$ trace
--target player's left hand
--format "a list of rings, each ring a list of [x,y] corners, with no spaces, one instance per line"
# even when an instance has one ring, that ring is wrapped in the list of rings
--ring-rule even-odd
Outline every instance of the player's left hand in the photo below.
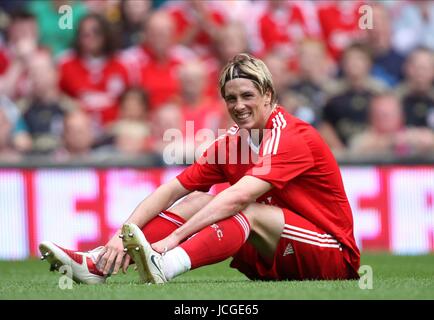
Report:
[[[173,232],[172,234],[171,234],[165,238],[159,241],[154,243],[151,245],[154,250],[160,253],[164,253],[174,248],[178,245],[180,241]]]
[[[112,274],[117,274],[120,268],[125,272],[128,267],[130,260],[129,256],[125,254],[123,245],[122,241],[119,237],[120,231],[118,231],[110,240],[104,247],[100,252],[96,260],[96,264],[98,269],[105,275]]]

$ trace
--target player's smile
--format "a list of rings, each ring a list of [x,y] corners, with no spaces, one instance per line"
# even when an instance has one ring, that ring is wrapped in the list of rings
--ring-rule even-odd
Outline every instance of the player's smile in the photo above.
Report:
[[[235,116],[239,121],[247,120],[252,114],[251,112],[245,112],[243,113],[239,113],[241,114],[236,113]]]

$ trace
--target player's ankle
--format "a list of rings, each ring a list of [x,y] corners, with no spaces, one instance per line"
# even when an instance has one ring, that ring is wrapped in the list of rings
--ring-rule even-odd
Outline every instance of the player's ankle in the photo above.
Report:
[[[191,266],[191,262],[190,258],[183,248],[177,247],[162,255],[162,268],[165,276],[167,280],[170,280],[190,270]]]

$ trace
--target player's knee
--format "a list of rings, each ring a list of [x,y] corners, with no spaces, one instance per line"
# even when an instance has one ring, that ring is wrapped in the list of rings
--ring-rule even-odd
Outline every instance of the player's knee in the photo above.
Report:
[[[209,202],[212,196],[206,193],[198,191],[194,191],[188,195],[181,201],[176,205],[170,209],[171,212],[178,215],[187,220],[199,210],[208,202]]]
[[[194,191],[186,196],[182,201],[182,202],[187,203],[194,203],[200,201],[202,201],[202,199],[210,196],[210,195],[204,192],[198,191]]]
[[[250,225],[250,229],[254,231],[257,225],[257,214],[257,210],[254,209],[254,204],[249,204],[245,209],[241,211],[247,219]]]

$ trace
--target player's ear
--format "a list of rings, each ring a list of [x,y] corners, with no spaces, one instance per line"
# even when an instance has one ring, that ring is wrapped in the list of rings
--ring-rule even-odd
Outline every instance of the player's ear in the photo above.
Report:
[[[271,105],[271,100],[272,94],[270,90],[267,90],[264,95],[265,99],[265,105]]]

